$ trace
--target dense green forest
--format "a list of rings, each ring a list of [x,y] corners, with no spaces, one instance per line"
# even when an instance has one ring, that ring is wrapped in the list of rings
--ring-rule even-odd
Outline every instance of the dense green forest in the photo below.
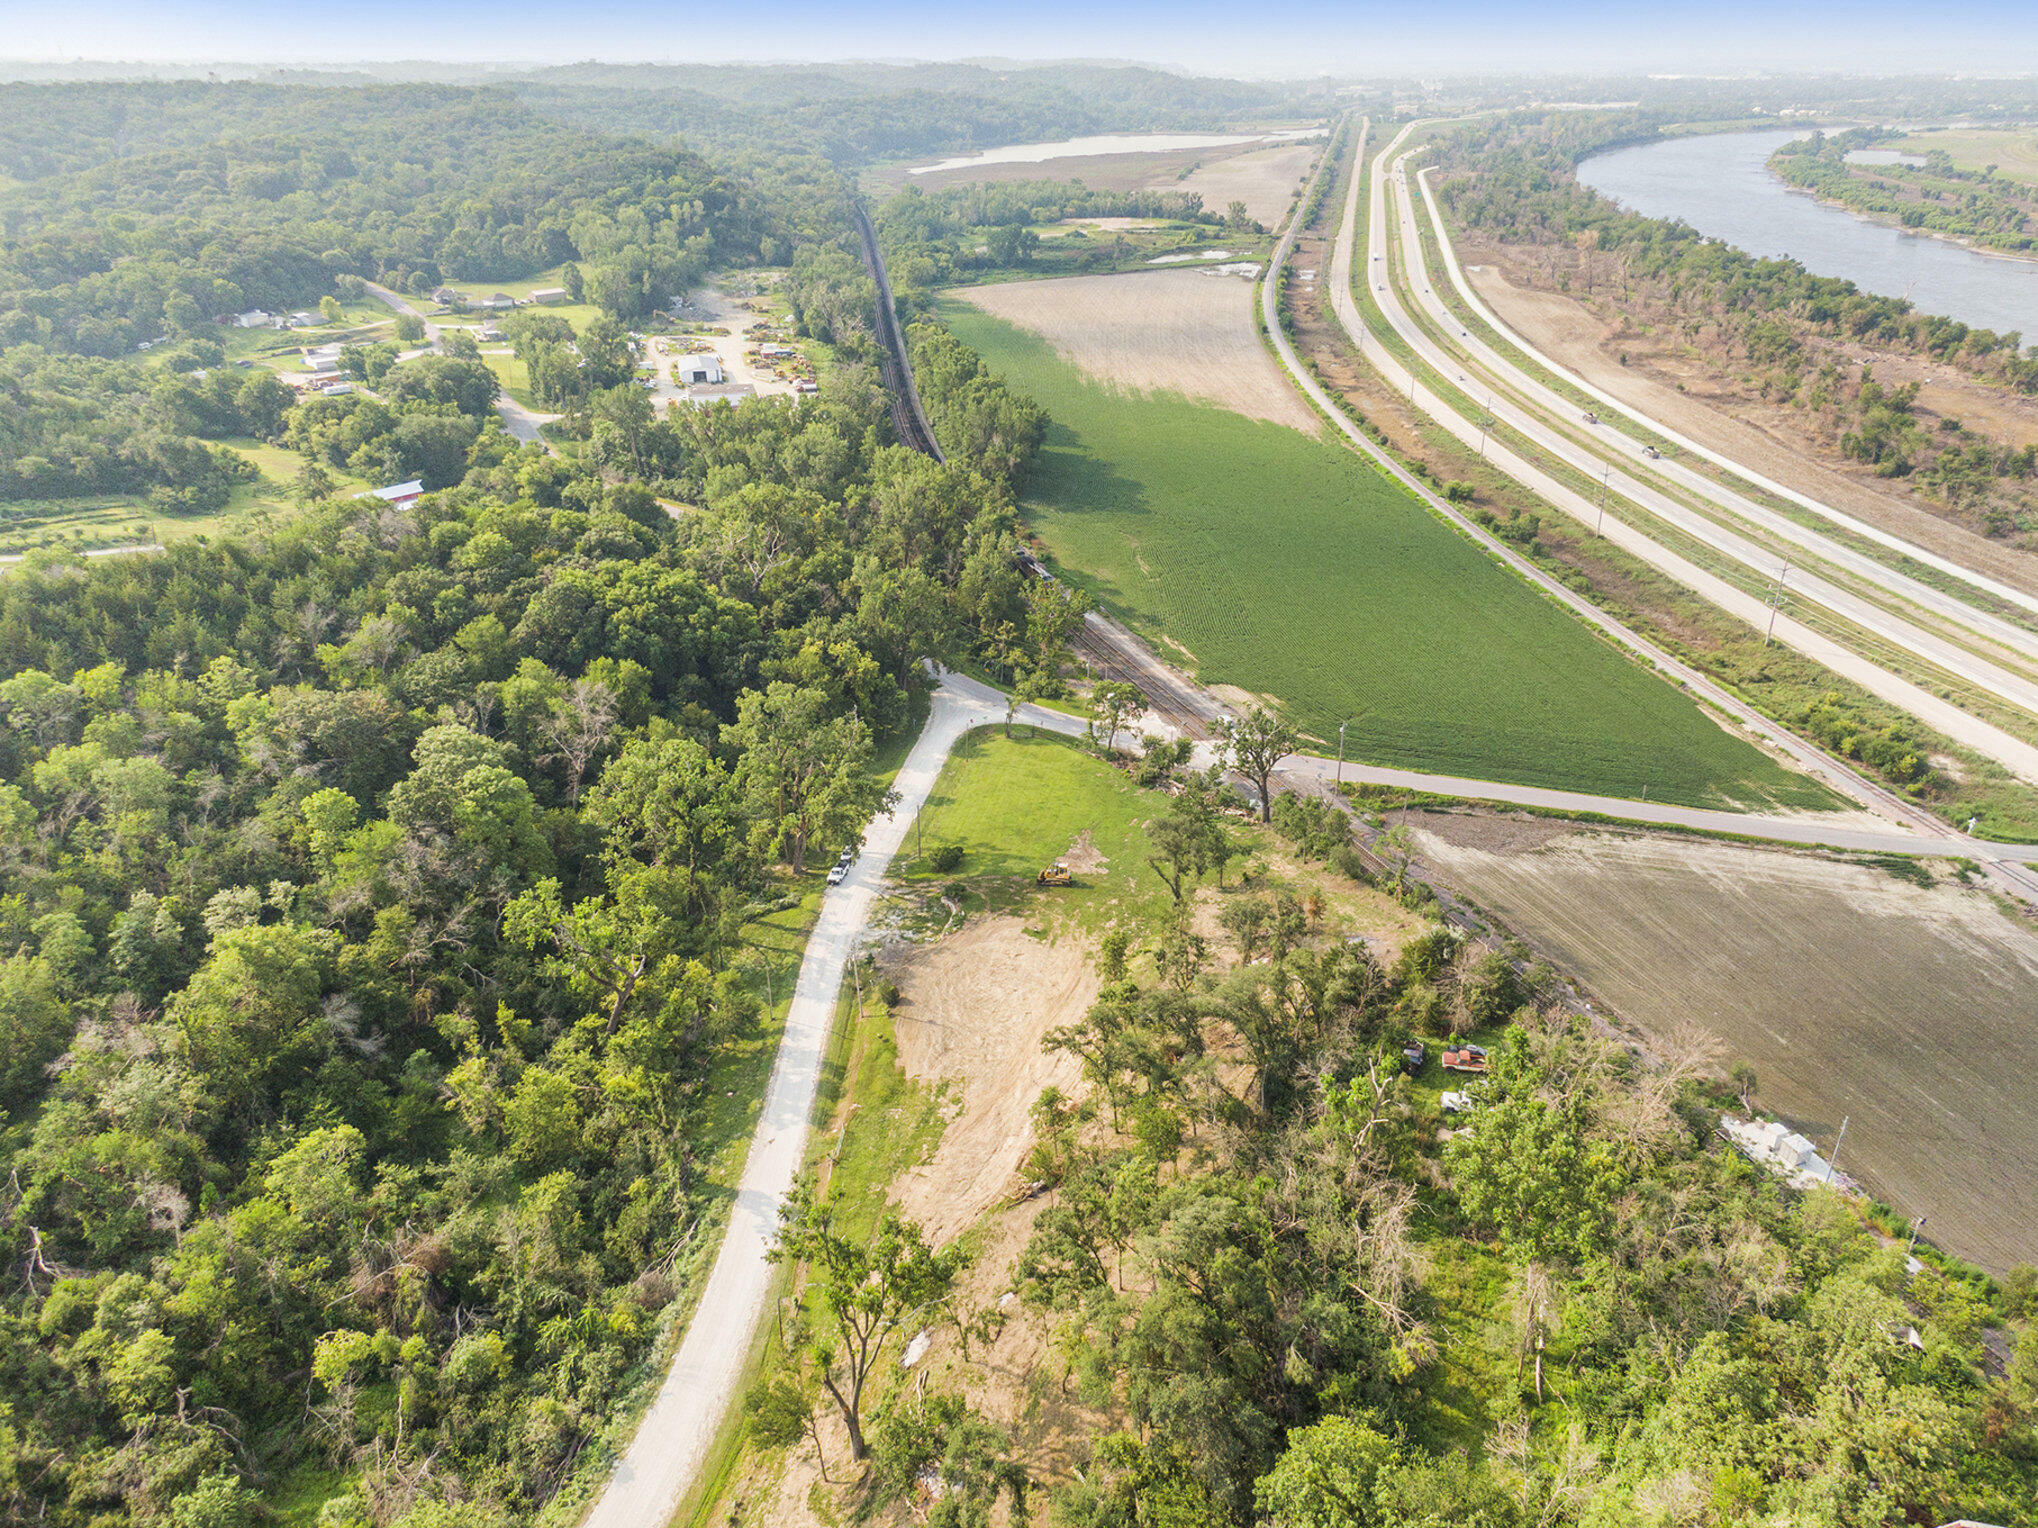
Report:
[[[561,1487],[675,1298],[670,1259],[708,1203],[693,1148],[706,1066],[760,1019],[740,927],[790,894],[808,843],[853,838],[884,793],[870,766],[873,738],[909,727],[924,656],[979,654],[1054,675],[1067,622],[1029,598],[1016,565],[1007,481],[891,447],[882,395],[853,377],[816,400],[683,412],[669,467],[702,507],[674,520],[641,488],[525,448],[468,469],[459,485],[408,510],[335,503],[263,538],[96,564],[41,560],[0,581],[0,811],[8,869],[0,991],[9,1263],[23,1272],[6,1305],[0,1475],[10,1522],[242,1524],[284,1477],[330,1479],[333,1523],[522,1521]]]
[[[710,263],[789,257],[792,238],[771,220],[770,197],[675,145],[613,139],[554,123],[502,92],[403,86],[311,92],[254,86],[124,85],[57,87],[0,86],[0,173],[26,183],[0,192],[0,346],[29,343],[111,357],[161,335],[200,333],[220,313],[314,307],[344,273],[385,282],[404,292],[428,292],[443,279],[510,280],[576,261],[592,301],[620,317],[640,316],[697,280]],[[90,145],[112,131],[122,152],[93,163]]]

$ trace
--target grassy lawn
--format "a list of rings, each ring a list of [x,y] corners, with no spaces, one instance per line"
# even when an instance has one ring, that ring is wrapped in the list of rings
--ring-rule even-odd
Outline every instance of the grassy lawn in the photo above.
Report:
[[[1191,665],[1205,684],[1228,684],[1275,697],[1322,752],[1334,747],[1339,720],[1349,720],[1348,756],[1370,763],[1706,807],[1832,806],[1833,796],[1717,726],[1698,706],[1528,588],[1344,448],[1175,395],[1136,395],[1089,381],[1035,336],[955,302],[941,316],[1009,382],[1041,401],[1055,420],[1026,497],[1026,516],[1062,569],[1150,639]]]
[[[295,453],[266,442],[239,437],[219,442],[252,461],[263,476],[234,489],[226,506],[218,511],[168,516],[132,496],[10,502],[0,506],[0,556],[51,546],[78,550],[158,542],[166,544],[198,535],[217,535],[245,529],[265,517],[283,517],[297,512],[290,488],[303,463]],[[369,486],[336,469],[330,469],[341,494]]]
[[[1015,725],[1009,741],[997,725],[977,729],[956,745],[920,816],[918,839],[928,854],[941,845],[961,845],[965,855],[958,871],[939,876],[916,853],[910,837],[893,871],[908,883],[957,880],[995,906],[1035,896],[1034,875],[1083,838],[1103,859],[1102,868],[1078,871],[1075,886],[1037,892],[1042,905],[1092,928],[1163,920],[1169,900],[1163,884],[1146,863],[1145,823],[1166,806],[1164,797],[1139,790],[1124,774],[1085,752],[1076,740]]]
[[[527,364],[512,354],[496,354],[483,351],[482,360],[495,375],[502,388],[512,399],[526,407],[536,407],[530,391]]]

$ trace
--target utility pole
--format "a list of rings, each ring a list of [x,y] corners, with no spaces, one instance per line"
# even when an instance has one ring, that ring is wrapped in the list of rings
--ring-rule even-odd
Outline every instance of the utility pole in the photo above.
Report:
[[[1843,1116],[1843,1122],[1838,1135],[1832,1157],[1829,1164],[1834,1180],[1834,1187],[1838,1186],[1837,1182],[1839,1175],[1838,1166],[1841,1150],[1851,1116]]]
[[[1345,748],[1346,722],[1341,721],[1339,731],[1339,748],[1336,779],[1338,784],[1341,785]]]
[[[1778,610],[1783,601],[1790,566],[1786,563],[1771,586],[1768,599],[1769,613],[1765,637],[1765,646],[1773,642],[1773,634]]]

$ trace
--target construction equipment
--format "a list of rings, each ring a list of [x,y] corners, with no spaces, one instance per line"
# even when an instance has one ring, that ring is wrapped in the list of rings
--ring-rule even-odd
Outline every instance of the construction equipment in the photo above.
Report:
[[[1036,877],[1037,884],[1048,886],[1069,886],[1073,884],[1072,873],[1065,861],[1057,861],[1051,865],[1041,870]]]
[[[1475,1073],[1484,1073],[1490,1070],[1486,1048],[1475,1045],[1467,1045],[1459,1048],[1447,1048],[1442,1052],[1441,1065],[1448,1070]]]

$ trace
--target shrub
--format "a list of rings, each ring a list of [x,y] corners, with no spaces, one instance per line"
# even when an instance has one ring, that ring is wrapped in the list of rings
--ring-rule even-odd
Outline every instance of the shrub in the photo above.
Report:
[[[964,856],[964,849],[958,844],[944,844],[937,847],[928,853],[927,860],[929,869],[935,874],[951,874],[961,867]]]

